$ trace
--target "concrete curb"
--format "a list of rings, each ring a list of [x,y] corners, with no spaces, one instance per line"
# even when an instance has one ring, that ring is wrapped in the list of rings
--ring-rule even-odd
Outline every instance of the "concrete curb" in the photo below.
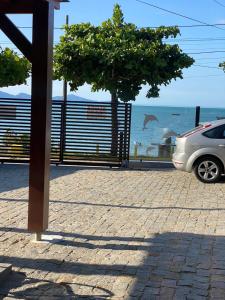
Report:
[[[175,168],[172,162],[167,162],[149,161],[141,161],[143,162],[137,161],[130,161],[129,164],[129,169],[171,169],[171,170],[175,169]]]

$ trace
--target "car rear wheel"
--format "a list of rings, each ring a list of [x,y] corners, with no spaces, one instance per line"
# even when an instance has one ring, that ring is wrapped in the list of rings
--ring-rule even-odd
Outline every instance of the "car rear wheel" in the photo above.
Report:
[[[221,163],[216,159],[215,158],[207,157],[209,158],[205,157],[207,158],[203,158],[198,161],[197,162],[194,168],[194,173],[198,180],[205,183],[214,183],[219,181],[221,177],[222,171]]]

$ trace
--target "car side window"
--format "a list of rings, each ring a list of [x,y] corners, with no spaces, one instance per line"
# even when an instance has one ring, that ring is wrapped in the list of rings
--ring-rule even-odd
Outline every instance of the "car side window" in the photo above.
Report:
[[[221,126],[216,127],[205,132],[202,134],[205,136],[212,139],[225,139],[225,125],[221,125]]]

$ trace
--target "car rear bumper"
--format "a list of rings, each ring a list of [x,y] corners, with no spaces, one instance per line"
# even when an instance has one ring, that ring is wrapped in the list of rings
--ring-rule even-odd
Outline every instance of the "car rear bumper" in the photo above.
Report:
[[[172,161],[174,166],[177,170],[185,171],[184,166],[185,165],[181,162],[177,161],[173,159]]]
[[[188,160],[185,154],[183,153],[176,153],[176,151],[173,155],[173,159],[172,160],[173,164],[177,170],[186,171],[187,171],[186,167],[187,163],[187,159]]]

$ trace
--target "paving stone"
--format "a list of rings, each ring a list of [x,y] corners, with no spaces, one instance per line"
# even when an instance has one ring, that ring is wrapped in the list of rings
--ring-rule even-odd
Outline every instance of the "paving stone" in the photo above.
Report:
[[[225,299],[225,289],[216,288],[212,288],[210,291],[210,298],[213,299],[217,299],[215,298],[220,299]]]
[[[189,279],[184,280],[186,279],[182,279],[178,281],[177,285],[180,286],[187,286],[192,287],[193,285],[193,280],[191,279],[187,280]]]
[[[220,288],[225,289],[225,281],[215,281],[214,279],[211,283],[211,287],[214,288]]]
[[[144,297],[148,297],[147,296],[151,297],[153,295],[159,295],[160,293],[160,288],[147,287],[146,289],[145,287],[144,293]]]
[[[174,289],[172,288],[166,287],[162,287],[160,290],[160,298],[163,299],[173,299],[174,296],[176,291],[174,287]]]
[[[209,288],[209,283],[201,283],[197,281],[194,281],[193,286],[194,288],[206,290]]]
[[[176,288],[177,283],[176,280],[174,280],[164,279],[162,282],[162,286],[165,287]]]
[[[191,291],[191,294],[193,297],[198,296],[202,296],[207,297],[209,293],[208,289],[193,288]]]

